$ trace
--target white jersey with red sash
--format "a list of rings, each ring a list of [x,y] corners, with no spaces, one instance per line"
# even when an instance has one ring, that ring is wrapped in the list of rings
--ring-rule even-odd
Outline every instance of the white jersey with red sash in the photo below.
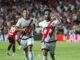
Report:
[[[57,22],[57,20],[52,20],[48,22],[47,23],[45,19],[44,21],[40,22],[39,25],[40,26],[42,27],[42,33],[43,37],[42,35],[42,41],[49,42],[55,40],[57,40],[56,35]]]
[[[19,19],[16,25],[18,27],[27,29],[23,32],[22,33],[22,39],[25,39],[29,37],[29,36],[33,36],[33,29],[32,28],[34,23],[32,18],[31,18],[27,20],[22,17],[22,18]]]
[[[11,26],[8,36],[9,37],[15,38],[16,32],[17,34],[16,27],[14,24],[13,26]]]

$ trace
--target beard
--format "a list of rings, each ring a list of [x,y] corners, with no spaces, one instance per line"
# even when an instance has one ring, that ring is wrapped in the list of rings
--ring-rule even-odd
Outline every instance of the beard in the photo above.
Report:
[[[45,17],[45,20],[50,21],[52,19],[50,17],[46,18],[48,17]]]

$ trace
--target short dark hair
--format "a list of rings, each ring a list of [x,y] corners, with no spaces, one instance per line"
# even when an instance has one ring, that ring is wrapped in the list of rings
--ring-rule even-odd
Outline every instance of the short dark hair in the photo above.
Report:
[[[44,13],[47,11],[51,12],[51,9],[46,9],[45,8]]]
[[[27,8],[24,8],[23,11],[26,10],[27,12]]]

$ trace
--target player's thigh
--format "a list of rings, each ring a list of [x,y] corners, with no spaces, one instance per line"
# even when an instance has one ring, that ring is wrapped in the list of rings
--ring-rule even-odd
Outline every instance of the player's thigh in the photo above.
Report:
[[[15,44],[15,39],[10,37],[9,38],[9,42],[13,44]]]
[[[26,49],[27,47],[27,40],[21,40],[21,45],[22,49]]]
[[[34,38],[29,38],[27,41],[27,46],[33,46],[34,42]]]
[[[49,51],[51,54],[55,54],[56,44],[56,42],[52,42],[54,43],[50,43],[49,46]]]
[[[42,42],[42,50],[49,50],[48,43],[44,42]]]

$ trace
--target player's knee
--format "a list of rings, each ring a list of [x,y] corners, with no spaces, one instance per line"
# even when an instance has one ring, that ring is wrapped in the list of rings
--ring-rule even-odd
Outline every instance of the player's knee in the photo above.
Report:
[[[27,54],[28,50],[26,47],[24,50]]]
[[[44,56],[47,56],[47,53],[43,53]]]
[[[54,58],[55,56],[55,54],[51,54],[51,58]]]
[[[46,56],[47,56],[47,52],[49,52],[47,50],[43,50],[43,55]]]
[[[30,46],[32,45],[28,46],[28,51],[32,51],[32,46]]]

